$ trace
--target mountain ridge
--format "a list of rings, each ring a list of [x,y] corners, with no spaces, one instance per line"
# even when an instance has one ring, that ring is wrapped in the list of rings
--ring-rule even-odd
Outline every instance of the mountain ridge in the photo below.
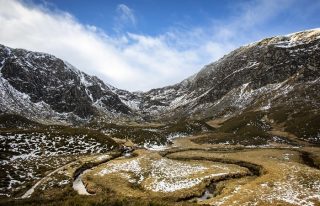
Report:
[[[314,85],[319,85],[319,51],[320,29],[314,29],[281,36],[271,37],[241,47],[227,54],[217,61],[205,66],[197,73],[176,84],[139,93],[118,89],[104,82],[97,77],[88,75],[62,60],[48,54],[0,46],[1,78],[1,113],[17,113],[30,118],[47,122],[74,123],[92,121],[173,121],[183,118],[194,118],[199,119],[207,118],[233,116],[249,108],[254,109],[271,107],[274,97],[271,93],[277,93],[284,98],[284,93],[298,89],[299,83],[307,85],[314,81]],[[264,95],[272,96],[272,100],[263,98]],[[317,104],[317,100],[313,100],[313,104]]]

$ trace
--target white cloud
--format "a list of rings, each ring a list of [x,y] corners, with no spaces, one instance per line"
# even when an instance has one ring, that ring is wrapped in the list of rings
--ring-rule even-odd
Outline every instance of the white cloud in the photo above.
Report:
[[[250,5],[250,8],[243,8],[243,12],[232,19],[225,25],[217,23],[209,28],[172,28],[166,33],[156,36],[150,36],[131,33],[118,33],[118,37],[112,37],[93,25],[83,25],[73,18],[69,13],[58,11],[51,11],[46,8],[28,4],[23,1],[11,0],[0,0],[0,23],[1,27],[0,36],[0,43],[12,47],[45,52],[52,54],[69,62],[81,70],[89,74],[98,76],[106,82],[119,88],[131,90],[145,90],[178,82],[198,71],[202,66],[217,59],[240,44],[241,40],[235,38],[245,33],[246,29],[273,16],[265,11],[267,17],[256,19],[258,12],[252,13],[248,11],[260,7],[260,3],[256,5]],[[132,9],[122,3],[117,8],[118,15],[117,20],[119,25],[136,25],[136,19]],[[240,30],[238,21],[245,21]],[[250,22],[252,18],[256,18],[253,22]],[[272,10],[277,9],[272,6]],[[277,11],[272,11],[274,15]]]

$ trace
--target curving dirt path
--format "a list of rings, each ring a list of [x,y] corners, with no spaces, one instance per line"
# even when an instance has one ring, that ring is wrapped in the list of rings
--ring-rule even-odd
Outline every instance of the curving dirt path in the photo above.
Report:
[[[78,162],[77,161],[77,160],[70,162],[60,167],[49,173],[49,174],[42,178],[37,182],[28,190],[19,198],[22,199],[23,199],[31,197],[31,196],[34,192],[37,187],[41,184],[47,181],[49,177],[56,173],[57,172],[66,168],[74,163]]]
[[[120,156],[122,153],[118,154],[120,155],[117,154],[113,156],[109,159],[103,159],[97,162],[86,163],[77,168],[74,173],[73,176],[74,181],[73,182],[73,189],[77,191],[79,195],[91,195],[87,191],[81,179],[82,174],[87,170],[88,170],[100,164],[104,163]],[[76,160],[68,163],[54,170],[44,177],[42,178],[38,181],[28,190],[20,197],[17,199],[25,199],[31,197],[37,187],[48,180],[50,177],[59,171],[67,168],[73,164],[78,163],[79,159]],[[103,154],[99,156],[103,156],[106,154]]]

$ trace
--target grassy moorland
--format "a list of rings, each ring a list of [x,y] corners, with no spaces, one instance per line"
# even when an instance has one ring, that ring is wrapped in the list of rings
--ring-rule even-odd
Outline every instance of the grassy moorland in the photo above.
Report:
[[[206,123],[202,121],[182,121],[174,123],[137,125],[131,123],[119,125],[112,124],[86,125],[79,128],[67,126],[47,126],[19,119],[20,123],[1,122],[2,127],[0,132],[3,149],[2,153],[4,168],[1,172],[1,181],[2,195],[0,205],[127,205],[131,206],[140,205],[245,205],[320,205],[320,199],[320,149],[318,145],[299,137],[290,130],[286,130],[283,125],[261,112],[249,112],[233,118],[212,120]],[[129,140],[133,153],[126,151],[124,146]],[[21,198],[33,187],[34,191],[25,198]]]

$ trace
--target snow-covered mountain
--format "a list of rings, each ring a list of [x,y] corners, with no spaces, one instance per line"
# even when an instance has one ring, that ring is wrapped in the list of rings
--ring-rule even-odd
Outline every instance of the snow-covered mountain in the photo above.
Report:
[[[96,77],[88,75],[78,70],[71,65],[64,61],[48,54],[27,51],[22,49],[13,49],[0,45],[0,113],[16,113],[38,121],[51,122],[73,122],[89,120],[97,116],[105,118],[106,120],[110,119],[133,118],[135,113],[124,103],[125,99],[121,100],[119,95],[114,92],[116,89],[106,84]]]
[[[93,119],[109,121],[128,120],[174,120],[184,118],[198,118],[198,119],[236,115],[246,110],[265,111],[282,108],[305,109],[312,111],[318,110],[320,102],[320,28],[296,33],[288,35],[269,38],[241,47],[226,55],[218,61],[206,66],[198,73],[178,84],[148,91],[144,93],[133,93],[115,88],[103,82],[96,77],[81,72],[66,62],[51,55],[0,46],[0,113],[17,113],[32,119],[50,122],[64,121],[68,123],[78,121],[87,121]]]
[[[319,108],[320,100],[320,29],[315,29],[296,33],[285,36],[279,36],[265,39],[261,41],[241,47],[226,55],[218,61],[206,66],[198,73],[176,85],[152,90],[144,94],[144,99],[149,99],[153,101],[153,104],[143,104],[143,111],[161,118],[179,118],[183,117],[200,118],[220,117],[224,116],[233,115],[245,110],[266,110],[281,106],[302,104],[314,108]]]

